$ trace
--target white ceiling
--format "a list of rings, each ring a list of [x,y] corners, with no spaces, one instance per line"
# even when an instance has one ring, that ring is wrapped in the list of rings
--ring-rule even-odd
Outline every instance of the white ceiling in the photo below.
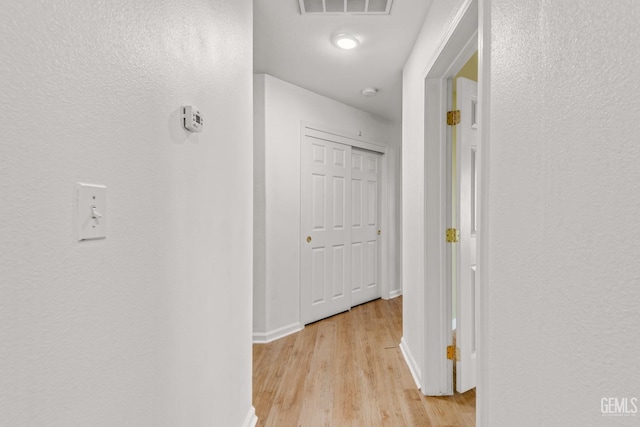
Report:
[[[300,14],[299,0],[254,0],[254,73],[265,73],[387,119],[401,122],[402,70],[429,8],[432,0],[393,0],[390,15],[358,15]],[[358,48],[348,51],[338,49],[331,42],[330,37],[337,32],[348,32],[357,37],[361,43]],[[365,86],[379,89],[377,96],[370,98],[362,96],[360,92]]]

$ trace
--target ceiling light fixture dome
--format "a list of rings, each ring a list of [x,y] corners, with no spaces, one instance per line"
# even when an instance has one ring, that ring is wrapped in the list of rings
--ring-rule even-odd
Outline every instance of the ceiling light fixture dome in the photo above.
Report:
[[[351,35],[344,33],[339,33],[334,35],[331,39],[333,44],[338,47],[342,49],[349,50],[358,47],[359,43],[358,39]]]

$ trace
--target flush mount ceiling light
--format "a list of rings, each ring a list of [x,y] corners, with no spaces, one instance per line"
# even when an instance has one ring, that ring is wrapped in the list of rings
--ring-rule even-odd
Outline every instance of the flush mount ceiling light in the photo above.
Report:
[[[369,87],[365,88],[361,91],[361,93],[362,95],[366,97],[372,97],[376,95],[378,91],[377,89]]]
[[[349,50],[354,48],[358,46],[359,42],[354,36],[344,33],[339,33],[334,35],[331,39],[333,44],[338,47],[342,49]]]

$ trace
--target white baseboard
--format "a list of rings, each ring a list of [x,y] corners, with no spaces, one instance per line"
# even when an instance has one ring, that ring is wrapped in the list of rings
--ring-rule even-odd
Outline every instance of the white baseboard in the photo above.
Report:
[[[390,300],[402,295],[402,290],[393,290],[388,293],[381,296],[382,299],[385,300]]]
[[[401,339],[400,348],[403,356],[408,366],[415,383],[418,389],[421,389],[421,372],[419,367],[416,363],[403,337]]]
[[[242,427],[255,427],[257,424],[258,419],[255,413],[255,408],[251,405],[249,412],[245,418],[244,423],[243,421]]]
[[[402,295],[402,290],[400,289],[395,289],[397,290],[392,290],[389,294],[389,298],[387,299],[392,299],[398,297]]]
[[[305,327],[300,322],[296,322],[296,323],[282,327],[272,331],[266,332],[253,332],[253,344],[266,344],[294,333],[302,330]]]

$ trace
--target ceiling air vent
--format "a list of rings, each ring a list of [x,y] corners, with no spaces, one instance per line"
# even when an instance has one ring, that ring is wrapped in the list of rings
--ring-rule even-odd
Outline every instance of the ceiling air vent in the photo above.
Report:
[[[390,14],[391,6],[393,0],[299,0],[301,14],[366,14],[377,15]]]

